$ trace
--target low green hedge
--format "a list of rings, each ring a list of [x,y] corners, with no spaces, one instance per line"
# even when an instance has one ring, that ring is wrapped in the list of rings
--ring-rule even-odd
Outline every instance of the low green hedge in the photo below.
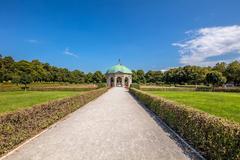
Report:
[[[140,89],[140,84],[134,83],[133,82],[130,86],[130,88],[133,88]]]
[[[146,91],[195,91],[195,88],[187,88],[173,87],[154,87],[156,88],[152,87],[145,87],[147,88],[141,87],[141,90]]]
[[[107,87],[107,84],[105,83],[98,83],[97,86],[97,88],[100,88]]]
[[[96,90],[85,92],[73,97],[66,98],[58,100],[54,100],[42,105],[36,105],[31,108],[18,111],[6,114],[0,116],[0,156],[13,148],[20,143],[34,135],[38,133],[43,129],[46,128],[58,120],[70,113],[76,110],[85,104],[101,95],[108,90],[106,88],[102,88]]]
[[[233,88],[235,87],[231,88],[224,88],[220,87],[222,88],[214,88],[213,91],[216,92],[240,92],[240,88]]]
[[[35,87],[27,89],[30,91],[87,91],[96,90],[96,88],[54,88],[48,87],[50,88],[46,87],[43,88],[39,87]]]
[[[228,87],[230,88],[217,87],[211,88],[213,87],[198,87],[197,86],[196,91],[205,91],[220,92],[234,92],[239,93],[240,92],[240,88],[238,87]]]
[[[130,87],[130,92],[139,100],[143,103],[151,110],[154,112],[173,129],[178,133],[186,140],[204,156],[208,159],[240,159],[240,126],[238,123],[230,122],[226,120],[213,116],[209,115],[209,114],[183,105],[179,105],[160,97],[154,96],[139,90]]]

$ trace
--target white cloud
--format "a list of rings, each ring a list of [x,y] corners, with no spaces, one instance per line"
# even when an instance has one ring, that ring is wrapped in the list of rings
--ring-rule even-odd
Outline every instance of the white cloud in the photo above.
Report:
[[[220,56],[232,54],[230,53],[239,53],[240,55],[240,26],[238,25],[232,25],[234,26],[216,27],[204,28],[194,31],[185,32],[190,36],[189,39],[179,43],[174,43],[171,45],[179,47],[180,57],[181,55],[180,62],[181,64],[188,65],[188,64],[193,65],[199,65],[204,66],[213,65],[220,61],[229,62],[230,62],[235,59],[231,59],[211,60],[209,60],[209,59]]]
[[[26,41],[26,42],[33,43],[38,43],[40,41],[33,39],[29,39],[27,40]]]
[[[65,48],[64,53],[64,54],[75,57],[75,58],[79,58],[77,57],[79,56],[74,53],[69,51],[69,48]]]

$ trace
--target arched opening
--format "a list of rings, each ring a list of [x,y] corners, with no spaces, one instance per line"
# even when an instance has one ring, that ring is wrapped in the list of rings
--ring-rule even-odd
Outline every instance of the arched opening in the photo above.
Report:
[[[111,87],[114,87],[114,78],[112,76],[110,79],[110,83]]]
[[[118,87],[122,87],[122,78],[121,77],[117,77],[117,82],[116,86]]]
[[[125,77],[125,84],[124,82],[126,88],[127,87],[129,86],[129,78],[127,77]]]

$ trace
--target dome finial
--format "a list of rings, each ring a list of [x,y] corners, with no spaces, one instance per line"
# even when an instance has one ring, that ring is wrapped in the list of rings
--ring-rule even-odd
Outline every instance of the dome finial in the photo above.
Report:
[[[119,57],[118,61],[119,65],[121,65],[121,61]]]

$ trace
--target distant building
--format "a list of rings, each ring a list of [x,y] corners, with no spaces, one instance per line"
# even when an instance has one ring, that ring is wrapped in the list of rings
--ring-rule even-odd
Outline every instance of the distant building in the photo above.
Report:
[[[107,70],[106,75],[107,81],[107,85],[110,87],[128,87],[126,88],[130,87],[130,86],[132,82],[132,71],[128,68],[125,66],[121,64],[119,64],[114,66],[113,66],[109,69]]]

